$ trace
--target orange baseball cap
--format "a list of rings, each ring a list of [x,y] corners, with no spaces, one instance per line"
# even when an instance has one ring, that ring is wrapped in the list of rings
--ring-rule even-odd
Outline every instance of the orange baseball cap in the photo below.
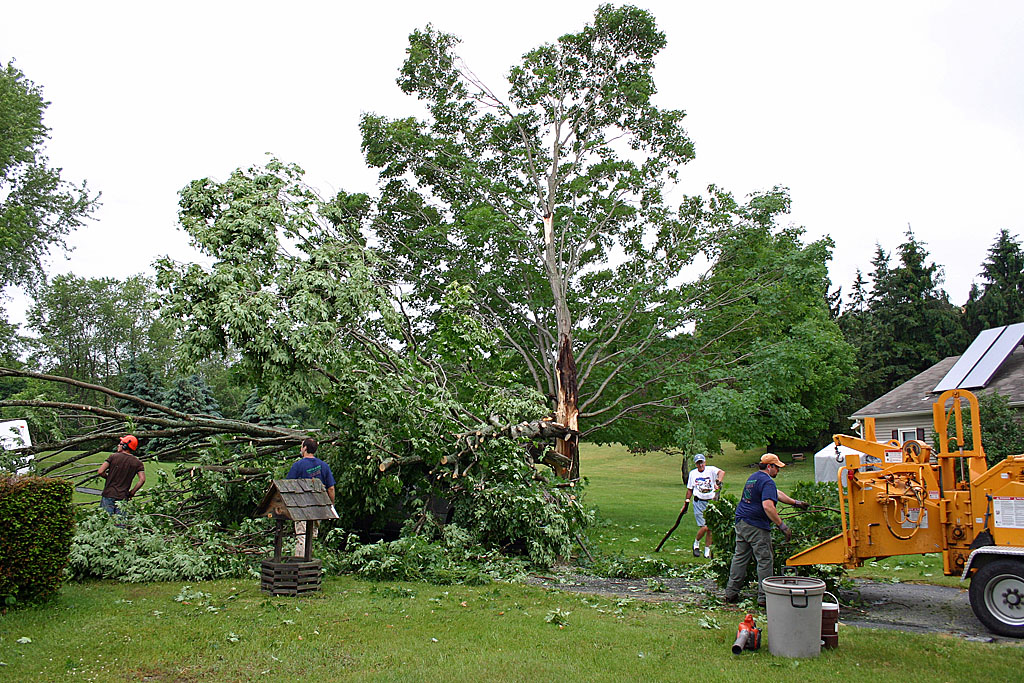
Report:
[[[777,455],[771,453],[767,453],[760,458],[760,462],[764,464],[770,464],[775,465],[779,467],[785,467],[785,464],[781,461]]]

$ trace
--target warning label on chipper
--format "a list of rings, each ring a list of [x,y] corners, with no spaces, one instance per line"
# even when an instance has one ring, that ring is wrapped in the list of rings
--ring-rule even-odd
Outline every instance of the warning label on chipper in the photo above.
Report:
[[[907,509],[905,517],[901,524],[902,529],[910,529],[921,528],[928,529],[928,517],[927,510],[922,511],[919,507]]]
[[[994,526],[1004,528],[1024,528],[1024,497],[1015,497],[993,496],[993,508]]]

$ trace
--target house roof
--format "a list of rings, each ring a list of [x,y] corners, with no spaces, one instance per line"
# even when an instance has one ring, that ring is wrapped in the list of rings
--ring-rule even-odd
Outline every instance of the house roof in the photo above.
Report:
[[[954,365],[961,356],[951,356],[946,358],[850,415],[854,419],[898,415],[931,414],[932,406],[940,394],[932,392],[936,385]],[[1008,398],[1011,405],[1024,406],[1024,346],[1018,346],[1008,358],[1002,363],[985,388],[972,390],[977,396],[995,391]]]

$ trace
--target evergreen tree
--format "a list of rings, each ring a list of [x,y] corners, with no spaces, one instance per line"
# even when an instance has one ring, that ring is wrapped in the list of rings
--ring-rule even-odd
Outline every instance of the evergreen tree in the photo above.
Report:
[[[258,388],[253,388],[246,398],[241,419],[250,423],[274,426],[287,426],[298,423],[295,417],[285,412],[276,411],[260,393]]]
[[[981,270],[982,286],[973,285],[964,310],[965,327],[973,337],[985,329],[1024,321],[1024,251],[1019,240],[1003,228],[990,250]]]
[[[863,389],[866,396],[875,398],[883,394],[947,356],[961,353],[969,341],[962,325],[962,316],[959,310],[949,302],[947,294],[941,289],[943,275],[941,267],[928,260],[928,251],[908,227],[906,241],[897,248],[897,264],[891,267],[889,257],[879,245],[873,263],[873,287],[868,299],[868,316],[866,329],[860,331],[865,335],[860,345]]]
[[[203,377],[196,373],[188,377],[180,378],[165,393],[163,401],[164,405],[184,413],[209,416],[218,418],[222,417],[219,404],[214,397],[210,387]]]
[[[842,405],[838,407],[837,414],[830,427],[831,433],[846,432],[848,424],[846,417],[878,396],[869,395],[870,388],[877,383],[865,375],[865,357],[874,350],[875,338],[872,332],[872,318],[868,303],[870,287],[862,272],[858,267],[845,308],[836,320],[844,338],[855,350],[855,382]],[[883,255],[880,264],[887,269],[884,254],[879,246],[878,251]]]
[[[209,385],[201,375],[195,374],[190,376],[179,378],[164,392],[161,403],[166,406],[184,413],[219,418],[223,417]],[[164,461],[191,460],[193,448],[196,444],[184,439],[172,438],[155,438],[148,445],[148,451]]]
[[[129,361],[121,381],[120,390],[125,393],[153,402],[158,403],[162,401],[165,392],[163,379],[157,369],[155,362],[145,356]],[[129,414],[142,414],[147,412],[136,403],[129,401],[119,401],[117,409]]]

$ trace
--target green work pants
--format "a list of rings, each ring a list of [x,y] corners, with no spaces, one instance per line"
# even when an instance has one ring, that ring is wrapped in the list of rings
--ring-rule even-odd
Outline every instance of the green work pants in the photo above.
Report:
[[[770,531],[756,527],[740,519],[735,525],[736,542],[734,555],[731,566],[729,579],[725,593],[727,597],[737,596],[746,582],[747,568],[752,555],[756,559],[757,565],[758,584],[757,593],[759,602],[765,602],[765,595],[762,582],[773,575],[773,554]]]

